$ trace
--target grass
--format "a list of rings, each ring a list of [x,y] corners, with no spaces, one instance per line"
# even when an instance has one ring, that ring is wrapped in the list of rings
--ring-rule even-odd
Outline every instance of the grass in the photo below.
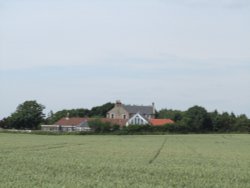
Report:
[[[250,187],[250,136],[245,134],[237,135],[182,135],[128,136],[56,136],[0,133],[0,188],[22,188],[49,187],[53,188],[62,187],[94,187],[92,188],[105,187],[109,188],[116,187],[208,187],[214,188],[229,187]]]

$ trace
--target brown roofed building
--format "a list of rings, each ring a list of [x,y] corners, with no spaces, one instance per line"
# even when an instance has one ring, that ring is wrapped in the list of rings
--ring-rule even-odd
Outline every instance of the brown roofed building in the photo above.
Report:
[[[67,118],[62,118],[53,125],[41,125],[41,129],[44,131],[63,131],[67,132],[78,131],[90,131],[90,127],[88,125],[88,119],[90,118],[84,118],[74,117],[70,118],[66,117]]]
[[[150,124],[153,126],[162,126],[167,124],[171,124],[175,122],[174,121],[170,119],[150,119]]]
[[[88,121],[89,118],[84,118],[74,117],[70,118],[66,117],[67,118],[62,118],[58,121],[55,123],[53,124],[57,125],[61,125],[62,127],[62,125],[73,126],[77,126],[84,122]]]
[[[112,124],[113,125],[119,125],[121,127],[125,126],[127,121],[126,119],[114,119],[104,118],[99,119],[103,122],[108,122]]]

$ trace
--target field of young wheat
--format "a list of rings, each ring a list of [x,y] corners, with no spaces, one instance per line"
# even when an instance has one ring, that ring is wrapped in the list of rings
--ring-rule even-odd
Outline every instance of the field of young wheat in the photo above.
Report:
[[[241,188],[250,187],[250,135],[245,134],[239,135],[178,135],[134,136],[72,136],[68,135],[60,136],[53,136],[25,134],[16,134],[0,133],[0,188],[20,188],[49,187],[54,188],[91,187],[95,188],[102,187],[112,188],[113,187],[182,187],[243,187]]]

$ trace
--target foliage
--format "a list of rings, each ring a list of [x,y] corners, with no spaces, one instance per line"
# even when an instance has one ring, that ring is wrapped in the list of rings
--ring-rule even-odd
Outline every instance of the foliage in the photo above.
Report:
[[[6,117],[8,118],[3,118],[0,122],[0,128],[8,129],[12,128],[11,127],[10,117]]]
[[[221,132],[250,132],[250,119],[245,115],[241,115],[237,116],[232,113],[230,114],[226,112],[221,113],[221,114],[216,111],[208,113],[205,108],[198,106],[194,106],[185,111],[179,111],[168,109],[170,110],[164,109],[159,112],[159,118],[169,118],[175,120],[175,123],[166,125],[166,129],[163,130],[165,131],[179,133],[188,133]]]
[[[164,129],[166,132],[173,133],[189,133],[190,131],[189,127],[184,123],[182,122],[175,122],[177,123],[169,124],[164,125]]]
[[[63,109],[65,110],[58,111],[55,113],[54,113],[51,111],[48,116],[47,120],[47,124],[53,124],[59,120],[64,117],[86,117],[88,116],[90,111],[88,109],[80,108],[78,109],[73,109],[69,110]]]
[[[67,116],[70,117],[90,117],[98,119],[90,123],[91,126],[96,133],[119,132],[119,134],[141,133],[144,132],[153,133],[157,132],[182,133],[192,133],[221,132],[219,133],[228,132],[250,132],[250,120],[245,114],[237,116],[232,113],[230,114],[226,112],[220,113],[217,111],[209,112],[204,108],[200,106],[194,106],[185,111],[169,109],[163,109],[157,112],[157,118],[169,118],[174,120],[175,124],[168,124],[164,126],[159,126],[155,127],[149,126],[139,126],[133,125],[120,129],[119,125],[112,125],[109,123],[101,122],[99,119],[105,117],[107,112],[114,107],[114,103],[107,103],[100,106],[94,107],[90,110],[84,108],[67,110],[62,110],[55,113],[51,111],[44,123],[53,124],[60,119]],[[19,105],[15,113],[8,117],[1,120],[0,123],[0,128],[11,129],[9,128],[24,129],[38,129],[40,123],[44,121],[44,114],[42,113],[44,106],[36,103],[36,101],[27,101],[23,104]]]
[[[25,101],[25,102],[19,105],[18,106],[15,112],[11,114],[11,115],[7,120],[8,128],[23,129],[39,129],[39,126],[44,120],[45,115],[44,115],[43,111],[45,107],[43,105],[39,104],[35,101]]]
[[[242,132],[249,132],[250,134],[250,119],[248,119],[246,115],[241,115],[237,117],[232,129],[232,130]]]
[[[183,120],[182,120],[186,125],[191,132],[198,132],[211,131],[212,129],[212,121],[207,112],[205,108],[199,106],[196,106],[189,108],[185,113]]]
[[[113,103],[106,103],[106,104],[99,106],[94,107],[90,110],[86,109],[83,108],[66,110],[66,109],[59,111],[55,113],[54,113],[51,111],[48,116],[47,121],[48,124],[53,124],[59,120],[64,117],[92,117],[97,118],[106,117],[106,113],[115,106],[114,105]]]
[[[149,132],[152,131],[152,126],[148,125],[128,125],[130,126],[123,127],[123,131],[130,133],[142,132],[149,131]]]
[[[183,112],[179,110],[165,109],[163,109],[158,112],[158,117],[159,119],[164,118],[162,119],[167,118],[171,119],[176,122],[182,120],[183,116],[184,116],[184,112]]]
[[[89,117],[106,117],[107,112],[113,108],[114,107],[114,103],[107,103],[101,106],[97,106],[92,108],[89,113]]]
[[[88,124],[91,129],[95,132],[107,132],[111,131],[111,123],[107,122],[103,122],[99,119],[94,119],[96,120],[89,121]]]
[[[120,125],[116,124],[114,124],[113,126],[112,124],[111,131],[116,131],[120,130]]]

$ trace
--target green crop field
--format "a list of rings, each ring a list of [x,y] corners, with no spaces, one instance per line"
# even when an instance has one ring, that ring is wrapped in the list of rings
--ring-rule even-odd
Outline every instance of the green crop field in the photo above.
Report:
[[[250,187],[250,135],[211,135],[170,135],[148,136],[72,136],[67,135],[61,136],[50,136],[22,134],[16,134],[0,133],[0,188],[22,188],[49,187],[53,188],[60,187],[94,187],[105,187],[109,188],[116,187],[208,187],[215,188],[228,187]]]

